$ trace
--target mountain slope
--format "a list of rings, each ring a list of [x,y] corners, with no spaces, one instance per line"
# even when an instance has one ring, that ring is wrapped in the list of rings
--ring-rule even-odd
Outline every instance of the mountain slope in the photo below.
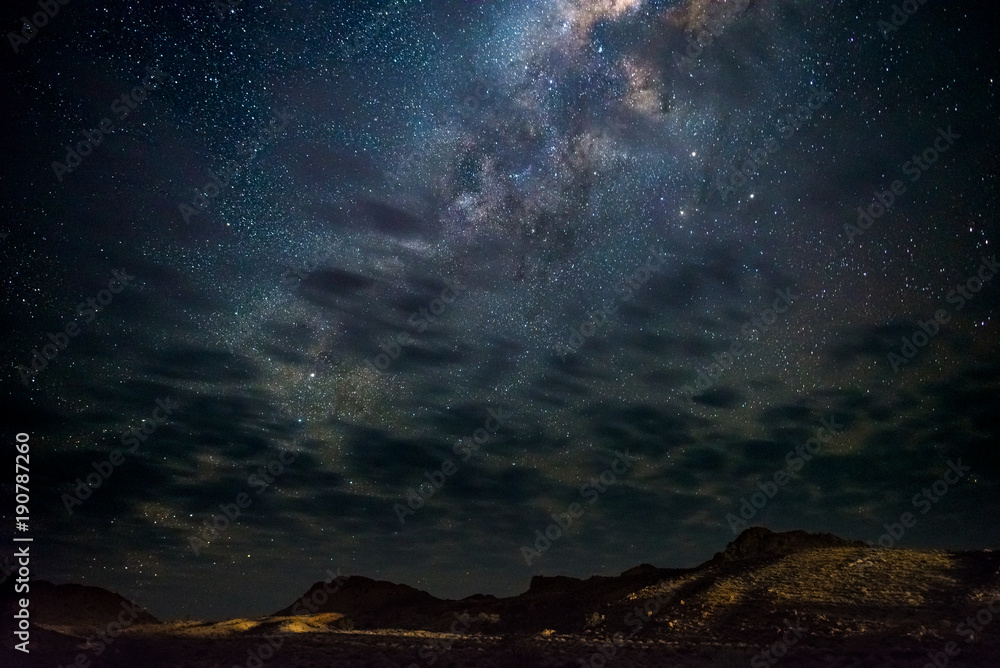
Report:
[[[445,631],[458,615],[466,614],[476,620],[471,632],[534,633],[548,628],[561,633],[621,633],[673,639],[692,638],[706,633],[718,638],[766,640],[789,621],[797,620],[820,636],[833,640],[882,634],[901,637],[913,634],[941,634],[1000,594],[1000,554],[991,552],[955,553],[921,550],[875,550],[860,542],[844,540],[830,534],[811,534],[801,531],[777,533],[757,526],[745,531],[707,563],[693,569],[663,569],[644,564],[616,576],[594,576],[585,580],[561,576],[532,578],[528,591],[509,598],[474,596],[458,601],[442,600],[410,587],[353,577],[318,610],[351,615],[359,628],[397,628]],[[294,614],[292,605],[277,614]],[[318,590],[319,582],[303,598]]]
[[[99,587],[74,584],[57,585],[44,580],[32,580],[27,595],[30,601],[32,619],[36,623],[52,627],[71,627],[82,630],[104,630],[108,624],[116,621],[126,627],[138,624],[160,624],[159,620],[144,609],[118,594]],[[13,605],[13,600],[8,599],[7,605]],[[15,596],[10,592],[6,596]]]

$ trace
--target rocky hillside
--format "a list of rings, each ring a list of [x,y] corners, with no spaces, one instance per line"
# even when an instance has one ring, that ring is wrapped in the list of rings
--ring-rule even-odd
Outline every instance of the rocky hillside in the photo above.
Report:
[[[721,552],[716,554],[712,561],[729,561],[780,556],[820,548],[866,547],[865,542],[844,540],[830,533],[810,533],[799,530],[778,533],[763,527],[752,527],[745,530]]]
[[[901,665],[919,668],[950,642],[961,649],[961,666],[998,665],[1000,638],[983,620],[1000,604],[1000,553],[915,550],[878,550],[830,535],[748,529],[706,563],[691,569],[663,569],[644,563],[615,576],[571,577],[533,577],[527,591],[509,598],[480,595],[445,601],[412,587],[355,576],[318,583],[273,616],[213,622],[174,622],[161,624],[142,610],[142,623],[132,624],[101,658],[103,665],[175,668],[179,665],[229,666],[246,664],[253,653],[282,650],[269,667],[321,665],[330,654],[356,657],[351,666],[428,664],[430,656],[445,656],[456,666],[575,666],[606,651],[614,642],[616,666],[690,665],[713,668],[746,666],[778,643],[793,640],[794,649],[781,663],[788,668]],[[82,651],[96,653],[84,640],[93,630],[112,622],[128,603],[120,596],[92,587],[35,583],[37,649],[49,665],[59,665]],[[1,650],[0,666],[25,657]]]
[[[963,553],[910,550],[875,550],[860,542],[844,540],[830,534],[811,534],[801,531],[778,533],[757,526],[746,530],[710,561],[693,569],[661,569],[644,563],[617,576],[595,576],[584,580],[562,576],[533,578],[526,593],[503,599],[479,595],[456,601],[443,600],[405,586],[353,577],[317,611],[351,616],[358,628],[387,628],[445,630],[463,613],[474,619],[470,632],[537,633],[547,629],[559,633],[621,633],[677,639],[695,638],[706,632],[718,638],[766,640],[789,620],[797,620],[831,640],[880,634],[902,637],[915,633],[941,634],[1000,594],[1000,552]],[[293,614],[291,605],[279,614]]]
[[[118,594],[99,587],[74,584],[57,585],[44,580],[31,580],[29,594],[32,618],[35,622],[50,627],[70,627],[80,630],[104,630],[110,622],[117,620],[125,626],[140,624],[156,624],[161,623],[146,610]],[[5,591],[6,604],[12,604],[14,593]]]

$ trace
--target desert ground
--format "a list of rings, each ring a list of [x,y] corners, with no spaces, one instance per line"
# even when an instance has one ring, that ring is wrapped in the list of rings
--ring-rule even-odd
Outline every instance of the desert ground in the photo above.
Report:
[[[283,668],[381,667],[385,668],[679,666],[727,668],[898,666],[906,668],[1000,665],[1000,580],[1000,553],[876,549],[830,535],[750,529],[704,565],[689,569],[661,569],[644,563],[617,576],[534,577],[527,592],[506,599],[483,594],[448,601],[408,586],[353,576],[317,583],[286,608],[267,616],[216,621],[161,621],[110,591],[77,585],[41,585],[30,656],[13,650],[5,639],[3,666],[163,668]],[[126,608],[136,619],[122,627],[108,626]]]

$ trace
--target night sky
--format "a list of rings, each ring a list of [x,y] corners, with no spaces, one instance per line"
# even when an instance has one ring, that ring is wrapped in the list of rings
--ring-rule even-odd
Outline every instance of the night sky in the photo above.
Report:
[[[286,607],[329,569],[410,584],[442,597],[520,593],[534,574],[615,574],[645,561],[665,568],[697,565],[734,539],[741,505],[763,487],[775,492],[747,523],[876,541],[907,510],[917,516],[898,546],[995,549],[1000,541],[1000,397],[997,160],[998,47],[995,17],[984,3],[909,0],[895,17],[893,3],[786,0],[451,0],[96,3],[71,0],[25,40],[20,16],[40,11],[34,2],[4,10],[0,275],[3,281],[3,442],[30,433],[35,577],[107,587],[139,601],[160,618],[247,616]],[[580,516],[546,549],[538,537],[576,502]],[[928,504],[922,495],[960,460],[969,471]],[[4,478],[4,535],[12,522],[12,479]]]

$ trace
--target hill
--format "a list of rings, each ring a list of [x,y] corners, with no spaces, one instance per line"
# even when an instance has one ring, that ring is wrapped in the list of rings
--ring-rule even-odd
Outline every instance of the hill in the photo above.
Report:
[[[505,599],[481,594],[448,601],[409,586],[357,576],[316,583],[291,604],[269,616],[213,622],[158,622],[147,613],[117,639],[99,665],[158,667],[189,665],[230,667],[268,659],[268,668],[327,665],[330,656],[344,657],[343,666],[394,665],[428,667],[447,654],[446,666],[533,666],[622,665],[678,665],[717,668],[770,664],[780,648],[783,668],[899,665],[920,668],[950,646],[962,658],[953,665],[995,666],[1000,655],[1000,634],[986,628],[1000,606],[1000,553],[989,551],[881,550],[833,536],[795,531],[778,533],[759,527],[747,529],[708,562],[691,569],[666,569],[643,563],[616,576],[568,577],[533,577],[526,592]],[[121,609],[124,598],[98,588],[39,583],[38,652],[48,665],[60,665],[82,651],[94,652],[83,638]]]
[[[941,633],[943,619],[960,620],[1000,592],[1000,554],[989,552],[960,553],[920,550],[875,550],[861,542],[845,540],[830,534],[811,534],[803,531],[773,532],[758,526],[746,530],[710,561],[691,569],[662,569],[644,563],[617,576],[594,576],[587,579],[534,576],[527,591],[510,598],[475,596],[457,601],[442,600],[408,586],[352,577],[316,611],[346,615],[359,628],[447,630],[457,615],[467,614],[476,621],[471,628],[498,633],[535,633],[548,629],[561,633],[629,632],[639,628],[644,636],[695,637],[704,634],[735,639],[771,634],[788,619],[799,619],[830,639],[881,634]],[[317,582],[300,600],[307,599],[323,587]],[[294,604],[275,614],[291,615]]]

